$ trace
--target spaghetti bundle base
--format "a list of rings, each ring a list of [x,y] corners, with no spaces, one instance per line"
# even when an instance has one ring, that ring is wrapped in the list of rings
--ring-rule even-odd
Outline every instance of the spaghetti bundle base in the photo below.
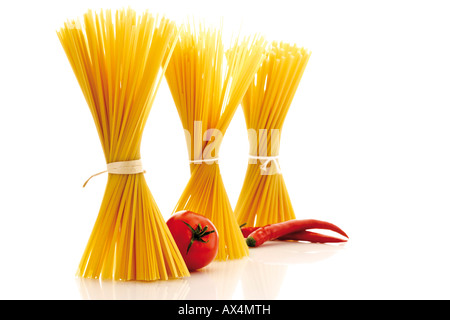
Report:
[[[249,135],[250,149],[250,158],[243,186],[235,208],[235,214],[240,225],[245,223],[247,227],[256,226],[262,226],[295,219],[295,215],[280,167],[278,156],[279,156],[281,130],[288,111],[310,56],[310,52],[294,45],[274,42],[248,90],[242,102],[243,109]]]
[[[165,67],[161,70],[162,61],[170,55],[170,44],[176,36],[176,28],[174,23],[165,18],[157,19],[147,12],[138,17],[135,11],[128,9],[118,11],[113,15],[111,11],[96,13],[89,11],[84,15],[84,25],[79,21],[69,21],[58,31],[58,35],[92,114],[102,146],[106,162],[110,171],[103,200],[92,232],[77,271],[77,275],[84,278],[96,278],[120,280],[139,280],[146,281],[184,277],[190,274],[146,183],[142,169],[138,168],[133,172],[140,159],[140,145],[144,127],[147,119]],[[124,174],[123,161],[130,165],[130,171]]]

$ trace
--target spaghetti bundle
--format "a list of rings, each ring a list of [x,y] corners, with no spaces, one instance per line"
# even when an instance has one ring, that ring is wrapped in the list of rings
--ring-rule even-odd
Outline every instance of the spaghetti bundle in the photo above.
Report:
[[[222,30],[200,25],[196,30],[188,24],[181,27],[180,34],[165,75],[184,129],[189,153],[191,176],[173,212],[189,210],[203,215],[212,221],[218,230],[219,238],[219,248],[216,260],[238,259],[248,255],[248,248],[240,231],[225,189],[217,160],[222,139],[237,108],[264,57],[266,41],[258,36],[248,36],[241,41],[233,40],[231,47],[226,53],[222,41]]]
[[[235,214],[240,225],[245,223],[247,227],[256,226],[263,226],[288,220],[295,219],[295,215],[291,202],[281,171],[278,158],[280,145],[279,141],[283,124],[297,88],[301,79],[310,55],[308,51],[293,45],[274,42],[243,99],[242,104],[247,127],[250,146],[249,161],[243,186],[235,208]]]
[[[137,18],[135,10],[123,9],[116,12],[114,18],[110,10],[99,13],[87,12],[84,16],[84,28],[79,20],[66,22],[57,33],[93,116],[108,167],[108,179],[104,196],[96,222],[78,268],[77,275],[86,278],[96,278],[120,280],[141,280],[145,281],[183,277],[190,275],[182,257],[151,194],[141,169],[137,169],[140,162],[140,147],[143,130],[165,68],[161,71],[161,65],[166,56],[170,56],[171,44],[176,36],[176,27],[174,23],[165,18],[158,19],[146,12]]]

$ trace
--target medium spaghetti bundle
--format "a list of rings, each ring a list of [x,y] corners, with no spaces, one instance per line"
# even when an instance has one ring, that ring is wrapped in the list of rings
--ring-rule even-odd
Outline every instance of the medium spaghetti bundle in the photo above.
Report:
[[[249,252],[235,217],[221,177],[218,162],[220,144],[233,116],[264,57],[266,43],[264,39],[258,36],[249,36],[241,40],[235,39],[226,53],[223,45],[221,29],[207,28],[201,24],[196,30],[188,24],[181,27],[180,34],[165,75],[186,135],[189,154],[191,176],[173,212],[189,210],[205,216],[216,226],[219,237],[219,248],[216,260],[238,259],[247,256]]]
[[[245,223],[247,227],[256,226],[263,226],[288,220],[295,219],[295,215],[291,202],[281,171],[278,158],[279,154],[281,130],[288,111],[297,89],[311,53],[302,48],[284,43],[278,43],[274,42],[242,101],[242,105],[248,131],[248,136],[250,145],[249,162],[243,186],[235,208],[235,214],[240,225]]]
[[[170,56],[171,44],[176,36],[176,27],[174,23],[165,18],[158,19],[146,12],[138,18],[135,11],[122,9],[116,12],[114,18],[109,10],[99,13],[87,12],[84,16],[84,28],[79,20],[66,22],[63,28],[58,31],[58,35],[93,116],[107,164],[108,179],[103,199],[98,216],[77,272],[80,277],[122,280],[141,280],[145,281],[183,277],[190,274],[159,210],[145,180],[140,159],[140,146],[144,127],[166,66],[161,67],[164,58]]]

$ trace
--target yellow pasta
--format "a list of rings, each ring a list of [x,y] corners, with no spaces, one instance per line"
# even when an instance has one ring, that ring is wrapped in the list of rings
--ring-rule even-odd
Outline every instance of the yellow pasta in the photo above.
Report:
[[[256,226],[262,226],[288,220],[295,219],[295,215],[291,202],[281,171],[278,158],[280,145],[279,141],[283,124],[292,101],[310,56],[310,52],[303,48],[299,48],[295,45],[274,42],[242,101],[242,105],[249,135],[250,149],[249,163],[243,186],[235,208],[235,214],[240,225],[245,223],[247,227]]]
[[[217,160],[221,141],[233,116],[262,61],[266,44],[265,40],[258,36],[246,37],[241,41],[233,40],[231,47],[226,53],[222,41],[222,29],[208,28],[201,24],[196,28],[192,25],[188,24],[181,27],[180,34],[165,75],[171,91],[179,116],[186,134],[186,139],[189,153],[191,176],[173,212],[189,210],[203,215],[210,219],[217,228],[219,236],[219,248],[216,260],[238,259],[248,255],[248,249],[236,220],[224,186]]]
[[[176,27],[174,23],[165,18],[157,18],[147,12],[139,16],[131,9],[121,9],[112,14],[110,10],[98,13],[88,11],[84,16],[84,25],[79,21],[68,21],[57,33],[87,102],[93,117],[103,149],[107,164],[140,160],[140,145],[144,127],[166,66],[161,67],[164,58],[170,57],[171,44],[176,36]],[[96,278],[120,280],[140,280],[145,281],[183,277],[189,275],[187,268],[141,172],[134,174],[109,174],[104,196],[96,222],[78,268],[77,275],[84,278]]]

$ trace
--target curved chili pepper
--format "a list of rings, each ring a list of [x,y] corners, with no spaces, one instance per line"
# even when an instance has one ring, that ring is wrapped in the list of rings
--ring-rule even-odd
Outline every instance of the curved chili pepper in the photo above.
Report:
[[[259,246],[265,242],[270,240],[274,240],[287,235],[309,229],[324,229],[333,231],[338,233],[348,238],[347,234],[341,229],[335,225],[331,223],[324,221],[312,219],[305,219],[303,220],[291,220],[279,223],[268,225],[257,229],[250,233],[246,239],[248,246],[253,247]],[[313,236],[309,234],[309,237],[317,239],[317,234]],[[322,235],[322,239],[328,236]],[[302,235],[308,237],[308,233],[307,235]]]
[[[346,242],[346,239],[339,238],[309,231],[303,230],[304,231],[293,232],[277,238],[277,240],[288,241],[306,241],[314,243],[335,243]],[[246,227],[241,229],[242,233],[245,239],[254,231],[262,227]]]
[[[261,227],[241,227],[241,231],[244,237],[245,238],[246,238],[254,231],[258,230]]]
[[[278,238],[277,240],[287,240],[306,241],[314,243],[339,243],[348,241],[345,239],[335,237],[322,234],[305,230],[305,231],[294,232]]]
[[[289,240],[294,241],[306,241],[316,243],[336,243],[345,242],[348,240],[344,239],[325,235],[318,233],[308,231],[304,230],[305,231],[300,231],[291,233],[280,237],[276,240],[289,241]],[[241,229],[242,233],[245,239],[254,231],[262,227],[246,227]]]

